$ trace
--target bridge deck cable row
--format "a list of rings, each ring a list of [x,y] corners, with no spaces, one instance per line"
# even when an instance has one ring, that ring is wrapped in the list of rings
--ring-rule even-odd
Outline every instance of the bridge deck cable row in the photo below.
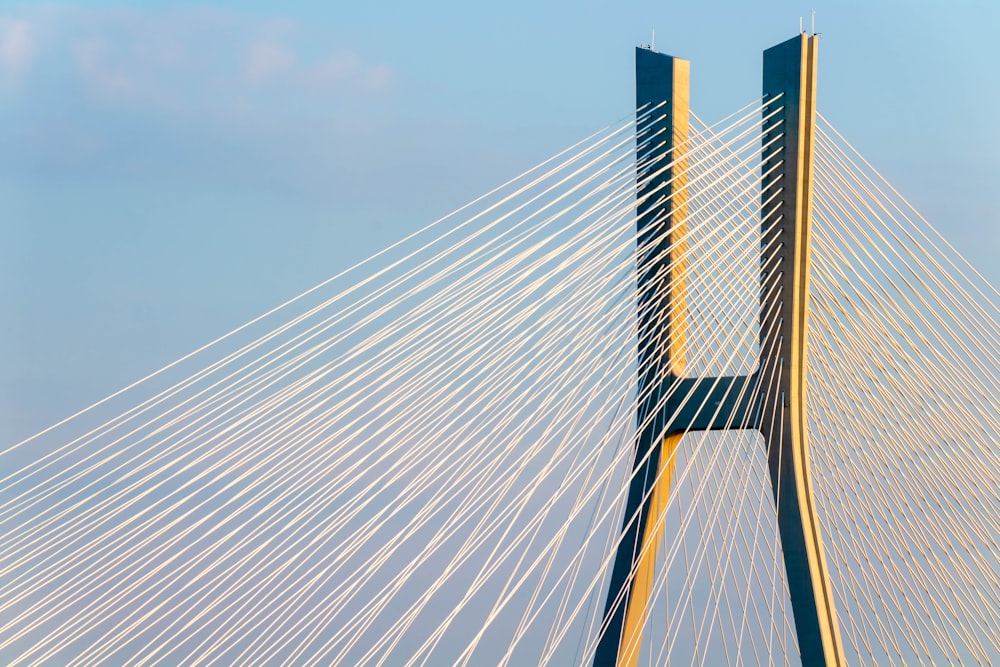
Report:
[[[51,485],[48,485],[42,501],[49,497],[51,497]],[[106,503],[97,507],[98,512],[103,512],[103,510],[111,506],[107,503]],[[102,519],[105,524],[98,524],[97,527],[107,524],[107,518],[105,515]],[[123,511],[128,509],[127,505],[119,505],[119,507],[123,507]],[[155,462],[162,460],[166,460],[166,456],[160,456],[162,457]],[[273,378],[273,374],[267,377],[269,382]],[[163,455],[169,453],[162,450],[161,449],[160,454]],[[127,463],[132,464],[136,463],[136,460],[131,460]],[[625,226],[619,225],[615,228],[620,229]],[[240,387],[245,387],[245,383],[241,382]],[[205,432],[198,432],[197,435],[201,436]],[[74,483],[80,480],[77,478],[73,480]],[[65,518],[63,515],[58,518],[61,520]],[[116,472],[121,469],[120,467],[112,472]],[[185,413],[185,417],[190,416],[188,413]],[[182,441],[182,444],[184,444],[189,441]],[[35,530],[36,534],[38,529],[36,525]],[[630,201],[629,206],[629,210],[632,205]],[[9,503],[6,507],[12,507]],[[211,403],[209,404],[212,405],[214,410],[215,406]],[[107,479],[107,476],[106,476],[101,479]],[[51,543],[48,543],[48,546],[51,546]],[[218,402],[218,400],[216,397],[215,401]],[[120,498],[115,499],[120,501]],[[28,508],[30,511],[31,507]],[[79,554],[76,555],[79,556]]]
[[[998,312],[994,289],[967,265],[905,201],[824,121],[818,132],[816,213],[814,313],[817,323],[810,363],[812,425],[820,434],[814,457],[825,527],[830,535],[839,607],[845,611],[845,632],[862,662],[991,664],[1000,652],[996,628],[1000,622],[997,547],[1000,530],[997,474],[1000,452]]]

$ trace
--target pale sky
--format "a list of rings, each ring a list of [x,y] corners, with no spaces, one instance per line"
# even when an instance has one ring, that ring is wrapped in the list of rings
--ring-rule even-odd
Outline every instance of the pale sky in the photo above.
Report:
[[[759,95],[761,50],[795,35],[801,15],[808,30],[812,8],[821,37],[818,109],[994,284],[1000,283],[1000,206],[994,196],[1000,177],[1000,132],[994,118],[1000,103],[1000,2],[828,2],[328,3],[292,2],[79,2],[51,4],[0,2],[0,350],[0,435],[5,443],[21,439],[216,337],[599,129],[630,115],[633,102],[633,46],[655,39],[656,49],[692,60],[692,109],[711,123]]]

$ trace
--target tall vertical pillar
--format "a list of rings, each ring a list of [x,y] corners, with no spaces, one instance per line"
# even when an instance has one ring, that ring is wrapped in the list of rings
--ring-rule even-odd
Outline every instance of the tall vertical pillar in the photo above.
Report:
[[[666,413],[659,401],[683,372],[686,320],[684,255],[686,234],[687,162],[689,119],[689,62],[641,47],[636,49],[637,169],[637,292],[638,314],[638,427],[633,467],[623,527],[606,604],[604,628],[595,656],[594,665],[636,665],[655,571],[655,561],[662,532],[662,521],[658,521],[668,498],[673,471],[674,452],[682,435],[666,431]]]
[[[811,482],[805,408],[810,245],[817,37],[802,34],[764,52],[764,151],[762,173],[772,174],[762,188],[762,266],[770,267],[761,277],[760,356],[757,370],[750,376],[684,378],[686,331],[686,244],[689,62],[641,48],[636,50],[638,204],[637,208],[638,372],[638,427],[626,511],[607,598],[601,635],[594,658],[594,667],[635,666],[655,573],[655,560],[672,479],[675,450],[683,432],[757,428],[765,439],[783,554],[801,657],[804,665],[842,665],[843,653],[824,556]]]
[[[763,172],[778,164],[778,177],[764,186],[761,199],[769,209],[762,212],[762,247],[777,256],[772,270],[762,275],[760,386],[762,405],[759,428],[768,446],[768,460],[787,579],[803,665],[842,665],[843,654],[813,495],[805,410],[810,250],[817,49],[818,37],[802,34],[764,51],[763,73],[764,113],[764,142],[781,137],[765,150]]]

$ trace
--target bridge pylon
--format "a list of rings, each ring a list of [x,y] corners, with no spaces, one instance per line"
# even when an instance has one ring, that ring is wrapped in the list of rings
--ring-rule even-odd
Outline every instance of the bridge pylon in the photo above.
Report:
[[[636,49],[637,144],[638,409],[633,466],[621,536],[611,575],[601,635],[594,657],[594,667],[633,667],[638,659],[663,527],[661,517],[669,498],[676,449],[684,432],[705,430],[758,429],[765,441],[786,574],[803,665],[842,665],[843,653],[812,489],[805,408],[810,239],[817,52],[818,36],[803,33],[763,52],[763,172],[761,221],[760,354],[755,372],[748,376],[684,378],[686,337],[686,237],[689,124],[689,62],[642,47]]]

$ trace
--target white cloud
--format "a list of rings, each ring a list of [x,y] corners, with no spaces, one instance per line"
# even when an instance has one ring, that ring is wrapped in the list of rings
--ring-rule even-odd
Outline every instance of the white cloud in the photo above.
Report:
[[[77,43],[73,51],[73,57],[80,72],[89,87],[99,93],[106,96],[114,96],[133,92],[135,88],[133,81],[120,71],[115,71],[106,61],[107,43],[102,39],[89,39]]]
[[[295,54],[282,44],[269,40],[262,40],[251,45],[247,55],[244,71],[244,75],[247,80],[256,81],[267,79],[279,73],[289,70],[294,66],[296,61]]]
[[[376,93],[385,90],[391,83],[394,77],[392,69],[384,64],[371,65],[364,62],[359,55],[352,51],[341,51],[331,55],[312,69],[309,77],[314,83],[321,84],[349,85],[368,93]]]
[[[288,81],[321,89],[349,90],[369,94],[379,93],[389,87],[394,77],[392,69],[384,64],[369,64],[357,53],[351,50],[340,50],[317,62],[300,62],[291,48],[273,39],[262,39],[251,44],[246,54],[243,76],[247,82],[260,82],[281,77]]]
[[[0,88],[16,85],[26,72],[46,72],[45,81],[70,80],[77,85],[62,85],[66,96],[80,90],[105,102],[123,103],[136,108],[156,109],[176,117],[193,118],[200,116],[269,123],[282,116],[289,93],[311,101],[309,108],[337,107],[340,113],[364,114],[357,108],[384,94],[395,83],[396,72],[386,64],[371,60],[350,45],[331,43],[290,18],[261,18],[203,8],[156,11],[129,9],[82,10],[60,7],[0,17]]]
[[[393,70],[387,65],[381,64],[367,68],[364,75],[363,82],[364,88],[371,92],[378,92],[387,88],[391,83],[394,77]]]
[[[317,81],[342,81],[354,75],[360,70],[362,66],[360,58],[356,53],[349,51],[343,51],[332,55],[314,69],[314,76]]]
[[[33,61],[37,51],[37,44],[31,24],[25,20],[14,20],[0,17],[0,69],[5,79],[17,81],[27,70]]]

